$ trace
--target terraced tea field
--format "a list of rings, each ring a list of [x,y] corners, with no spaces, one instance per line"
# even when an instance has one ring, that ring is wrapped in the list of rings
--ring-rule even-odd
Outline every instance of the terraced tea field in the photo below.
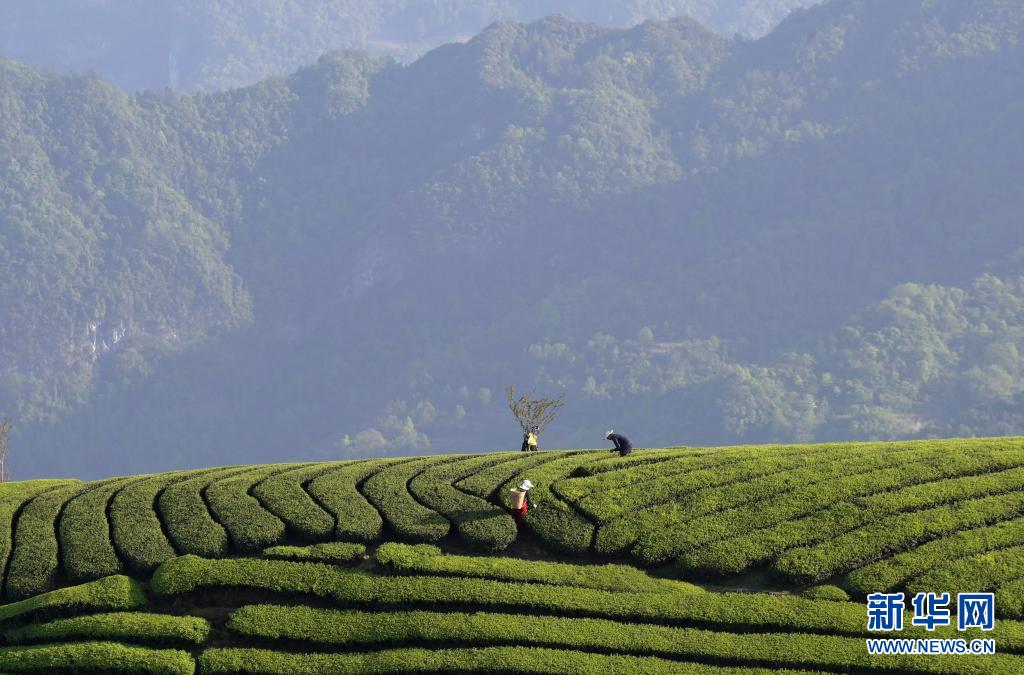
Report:
[[[0,559],[3,563],[0,664],[2,672],[317,673],[463,670],[509,672],[862,672],[867,671],[1021,673],[1024,665],[1024,438],[893,443],[638,450],[625,459],[606,451],[507,453],[219,468],[95,481],[55,480],[0,484]],[[994,631],[918,628],[906,616],[904,632],[885,637],[994,638],[999,652],[983,656],[868,656],[865,595],[878,591],[995,592],[997,617]],[[536,506],[519,525],[509,513],[510,489],[526,476],[533,482]]]

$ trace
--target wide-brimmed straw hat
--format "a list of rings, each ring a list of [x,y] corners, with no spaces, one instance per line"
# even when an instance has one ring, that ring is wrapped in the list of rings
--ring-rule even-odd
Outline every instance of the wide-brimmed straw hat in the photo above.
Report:
[[[528,491],[534,487],[533,483],[528,479],[524,479],[517,489],[524,491]]]

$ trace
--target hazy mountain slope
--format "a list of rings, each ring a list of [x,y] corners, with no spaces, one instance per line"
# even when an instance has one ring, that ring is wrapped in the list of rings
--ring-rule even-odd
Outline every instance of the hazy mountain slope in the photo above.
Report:
[[[351,0],[339,3],[321,0],[245,1],[175,0],[171,1],[9,0],[0,14],[0,55],[67,72],[95,70],[129,91],[163,87],[210,90],[250,84],[269,76],[289,73],[331,50],[359,48],[410,60],[441,44],[470,37],[492,22],[503,20],[529,22],[554,12],[618,27],[632,26],[645,20],[690,15],[725,35],[737,33],[754,37],[765,34],[792,9],[813,4],[814,0],[586,0],[494,0],[470,2],[463,0]]]
[[[633,429],[644,445],[675,441],[717,442],[1011,432],[1020,420],[1021,235],[1021,7],[1001,1],[894,3],[846,0],[800,12],[758,42],[729,41],[688,20],[654,22],[623,31],[556,18],[530,24],[498,23],[466,43],[439,48],[407,67],[351,53],[337,53],[291,76],[220,94],[108,95],[123,111],[95,113],[76,96],[32,106],[34,90],[11,76],[6,105],[19,111],[21,132],[55,168],[70,162],[47,138],[70,133],[46,106],[67,105],[90,131],[128,114],[126,148],[148,159],[142,175],[159,194],[181,195],[185,230],[210,228],[197,255],[221,275],[190,273],[182,281],[193,303],[176,304],[198,335],[220,335],[165,359],[141,340],[125,342],[113,355],[42,370],[57,338],[15,344],[0,409],[19,411],[23,472],[104,448],[105,462],[137,471],[192,465],[196,456],[229,461],[507,446],[518,441],[500,393],[506,383],[566,390],[570,403],[543,443],[592,445],[608,426]],[[9,179],[8,199],[38,207],[57,202],[107,228],[110,194],[22,187],[30,171],[16,170]],[[17,259],[45,270],[64,230],[57,228]],[[139,198],[125,223],[143,232],[169,206]],[[46,300],[88,317],[101,304],[81,293],[66,301],[50,288]],[[68,163],[75,181],[113,181],[105,165]],[[93,79],[31,75],[53,89],[87,85],[113,92]],[[108,235],[99,250],[131,260],[135,246]],[[95,267],[118,296],[145,284],[116,285],[116,266]],[[61,388],[77,367],[88,372],[74,398]],[[19,302],[26,292],[12,276],[2,291]],[[216,332],[245,321],[250,296],[253,320],[239,332]],[[55,424],[30,422],[73,406]],[[29,376],[50,396],[26,395]],[[82,331],[76,317],[63,332]]]

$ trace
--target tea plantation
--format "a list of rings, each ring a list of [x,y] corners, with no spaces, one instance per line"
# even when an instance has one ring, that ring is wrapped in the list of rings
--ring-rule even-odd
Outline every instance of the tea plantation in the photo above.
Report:
[[[49,480],[0,484],[1,672],[292,673],[442,671],[582,673],[919,672],[1024,673],[1024,438],[911,442],[637,450],[625,459],[607,451],[567,451],[376,459],[326,463],[228,467],[94,481]],[[997,620],[992,630],[915,627],[908,610],[902,633],[879,635],[867,631],[866,595],[878,591],[898,591],[915,592],[995,592]],[[865,637],[994,638],[998,653],[981,656],[868,656]],[[518,524],[509,511],[512,486],[528,476],[537,506]]]

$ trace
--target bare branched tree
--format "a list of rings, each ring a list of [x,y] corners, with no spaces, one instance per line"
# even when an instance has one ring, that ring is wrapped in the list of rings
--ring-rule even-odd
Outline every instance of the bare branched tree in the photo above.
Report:
[[[524,433],[532,429],[539,436],[544,430],[555,418],[558,410],[564,404],[564,395],[557,398],[543,397],[536,397],[534,391],[522,394],[517,397],[514,385],[509,385],[506,390],[508,405]]]
[[[12,424],[10,417],[4,417],[0,422],[0,482],[6,482],[10,480],[10,475],[7,469],[6,463],[9,446],[9,435]]]

